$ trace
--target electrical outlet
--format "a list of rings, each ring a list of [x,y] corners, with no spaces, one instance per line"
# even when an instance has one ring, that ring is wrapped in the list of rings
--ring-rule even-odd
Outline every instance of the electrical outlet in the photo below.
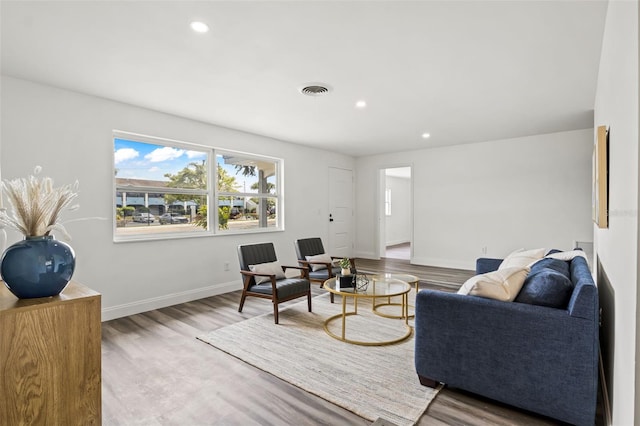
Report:
[[[223,265],[224,265],[224,271],[229,271],[229,261],[225,261]]]
[[[482,247],[482,254],[486,255],[488,250],[487,246],[483,246],[485,247]]]

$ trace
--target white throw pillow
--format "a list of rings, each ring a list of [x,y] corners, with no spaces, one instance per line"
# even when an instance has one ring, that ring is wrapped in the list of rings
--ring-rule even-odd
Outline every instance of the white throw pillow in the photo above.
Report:
[[[332,263],[332,260],[330,255],[326,254],[318,254],[320,255],[310,256],[305,256],[307,261],[310,262],[319,262]],[[325,264],[310,264],[312,271],[316,271],[327,268]]]
[[[469,294],[469,287],[464,286],[464,283],[457,292],[458,294],[467,295]]]
[[[501,269],[484,274],[474,276],[465,282],[458,293],[462,294],[466,294],[508,302],[512,302],[517,296],[520,291],[529,272],[530,268],[526,266],[524,267],[514,267]]]
[[[579,256],[585,258],[585,260],[587,259],[586,254],[581,250],[571,250],[573,251],[560,252],[547,255],[545,258],[549,258],[562,260],[565,261],[569,261]]]
[[[517,267],[521,267],[528,266],[537,261],[543,258],[546,251],[543,247],[538,249],[527,250],[521,249],[517,250],[507,256],[502,262],[498,268],[498,270],[506,268]]]
[[[273,262],[268,262],[255,265],[249,265],[250,271],[256,273],[260,274],[264,274],[275,275],[276,280],[286,278],[285,274],[279,261]],[[257,284],[268,281],[271,279],[269,277],[261,276],[254,276],[255,280]]]

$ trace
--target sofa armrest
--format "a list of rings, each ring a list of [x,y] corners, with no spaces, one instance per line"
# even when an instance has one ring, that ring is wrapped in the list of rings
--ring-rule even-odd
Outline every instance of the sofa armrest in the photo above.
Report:
[[[417,295],[415,313],[415,362],[418,375],[519,407],[570,422],[580,418],[594,420],[597,391],[598,330],[596,320],[572,317],[564,310],[430,290],[422,290]]]
[[[502,263],[503,259],[487,258],[478,258],[476,261],[476,274],[483,274],[497,270],[501,263]]]

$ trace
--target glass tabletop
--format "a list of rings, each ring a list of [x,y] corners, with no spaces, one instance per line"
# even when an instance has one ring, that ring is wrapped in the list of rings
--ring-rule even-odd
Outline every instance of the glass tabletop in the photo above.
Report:
[[[407,282],[399,279],[379,277],[374,280],[371,276],[367,276],[368,282],[365,289],[361,284],[357,289],[352,287],[342,288],[340,287],[336,278],[332,278],[324,282],[324,287],[331,293],[348,295],[356,297],[382,297],[402,295],[409,292],[411,287]]]
[[[387,280],[394,279],[404,281],[411,284],[419,281],[418,277],[413,275],[402,273],[388,273],[379,273],[371,275],[370,277],[377,281],[382,280]]]

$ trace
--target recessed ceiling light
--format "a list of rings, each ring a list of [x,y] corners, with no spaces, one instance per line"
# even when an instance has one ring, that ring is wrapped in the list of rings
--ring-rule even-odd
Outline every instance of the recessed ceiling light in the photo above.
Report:
[[[355,105],[356,107],[361,109],[366,107],[367,105],[366,101],[362,100],[358,100]]]
[[[422,133],[421,137],[424,139],[426,139],[430,138],[430,134],[428,133]]]
[[[209,26],[206,24],[202,22],[198,21],[194,21],[190,23],[190,25],[193,31],[200,33],[205,33],[209,31]]]

